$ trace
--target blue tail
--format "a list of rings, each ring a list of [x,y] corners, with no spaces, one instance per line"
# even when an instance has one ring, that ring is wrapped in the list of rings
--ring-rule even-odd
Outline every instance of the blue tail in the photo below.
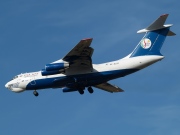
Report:
[[[168,16],[168,14],[166,14],[159,17],[159,18],[148,27],[144,29],[138,31],[138,33],[142,33],[146,32],[145,36],[142,39],[134,50],[131,54],[130,57],[133,57],[147,55],[158,55],[162,56],[162,54],[160,52],[162,46],[166,38],[166,36],[172,36],[176,34],[169,30],[172,25],[164,25],[165,22]]]

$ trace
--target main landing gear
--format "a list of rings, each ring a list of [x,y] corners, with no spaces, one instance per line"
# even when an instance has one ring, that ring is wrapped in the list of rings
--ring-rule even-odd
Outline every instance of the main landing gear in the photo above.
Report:
[[[89,94],[90,92],[91,94],[95,91],[91,88],[93,87],[88,87]]]
[[[39,94],[36,90],[33,92],[34,96],[36,96],[36,98]]]
[[[89,87],[87,88],[88,92],[92,94],[94,91],[92,88],[93,87]],[[84,89],[82,89],[80,90],[77,91],[82,95],[84,94]]]
[[[84,90],[78,90],[78,91],[82,96],[84,94]]]

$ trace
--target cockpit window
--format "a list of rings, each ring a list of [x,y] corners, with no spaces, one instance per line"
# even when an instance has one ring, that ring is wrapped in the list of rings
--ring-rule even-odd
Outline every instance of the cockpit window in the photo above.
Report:
[[[13,80],[19,77],[17,76],[16,75],[13,79]]]

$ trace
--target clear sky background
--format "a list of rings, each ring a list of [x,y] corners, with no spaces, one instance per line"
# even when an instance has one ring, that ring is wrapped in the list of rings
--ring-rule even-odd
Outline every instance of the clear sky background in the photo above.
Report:
[[[133,135],[180,135],[180,75],[179,71],[180,67],[180,40],[179,36],[180,30],[180,17],[179,0],[161,1],[153,0],[149,1],[145,0],[127,0],[123,1],[117,0],[93,0],[89,1],[83,0],[68,0],[64,1],[54,0],[0,0],[0,7],[0,70],[0,135],[10,135],[14,134],[19,135],[85,135]],[[67,93],[63,93],[61,89],[49,89],[39,91],[39,97],[35,97],[32,91],[26,91],[19,94],[11,92],[4,87],[5,83],[18,74],[28,72],[41,70],[45,64],[52,62],[61,58],[73,48],[81,39],[93,37],[93,41],[91,45],[95,50],[92,58],[94,63],[99,63],[111,61],[119,59],[130,53],[141,39],[144,34],[136,34],[137,30],[144,28],[154,21],[157,17],[166,13],[170,13],[167,23],[174,24],[171,30],[177,34],[176,36],[167,38],[161,51],[165,58],[161,61],[143,70],[131,75],[111,81],[112,84],[116,84],[126,91],[123,93],[116,93],[112,94],[95,88],[95,93],[89,94],[86,90],[84,95],[81,95],[77,92]]]

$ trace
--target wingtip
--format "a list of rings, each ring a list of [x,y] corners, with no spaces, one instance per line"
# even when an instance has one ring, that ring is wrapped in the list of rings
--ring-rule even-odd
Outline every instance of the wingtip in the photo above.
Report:
[[[170,14],[163,14],[159,17],[166,17]]]
[[[85,39],[81,39],[84,40],[92,40],[94,38],[83,38]]]

